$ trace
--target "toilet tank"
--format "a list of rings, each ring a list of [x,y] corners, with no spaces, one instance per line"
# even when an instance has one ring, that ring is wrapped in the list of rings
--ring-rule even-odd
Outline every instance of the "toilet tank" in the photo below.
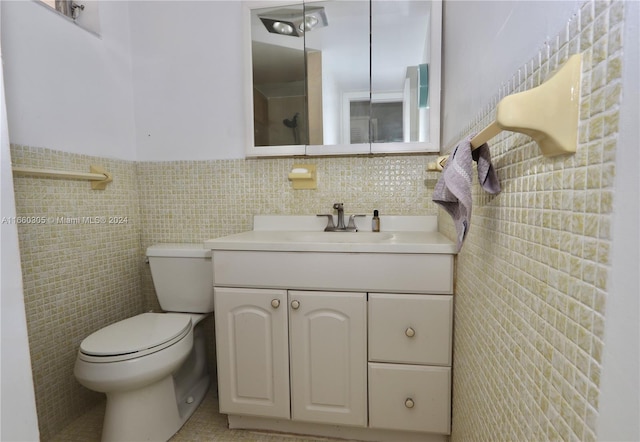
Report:
[[[175,244],[159,244],[148,247],[146,253],[149,260],[153,282],[159,303],[163,310],[170,312],[205,313],[213,311],[213,271],[211,257],[211,250],[203,248],[203,244]]]

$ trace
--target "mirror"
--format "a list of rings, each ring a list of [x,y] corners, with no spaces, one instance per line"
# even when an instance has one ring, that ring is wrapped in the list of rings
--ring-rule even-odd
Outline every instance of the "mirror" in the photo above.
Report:
[[[366,151],[369,147],[369,106],[356,105],[362,102],[355,97],[364,96],[368,101],[370,89],[370,5],[368,1],[330,1],[311,3],[325,9],[329,26],[305,34],[305,45],[308,51],[319,55],[320,62],[307,72],[310,85],[309,94],[313,93],[311,86],[314,82],[321,87],[322,101],[322,117],[310,122],[311,129],[322,133],[322,143],[309,143],[315,145],[354,145],[361,144],[360,149]],[[357,113],[348,118],[352,110],[350,102],[353,102]]]
[[[279,34],[273,29],[282,24],[274,18],[303,17],[303,4],[278,7],[262,8],[251,10],[251,52],[254,136],[254,146],[305,145],[309,143],[307,119],[306,68],[304,38]]]
[[[251,65],[247,99],[248,127],[248,156],[345,154],[382,152],[439,152],[440,63],[441,2],[424,0],[327,0],[271,5],[247,3],[249,48],[246,60]]]
[[[371,4],[371,143],[406,142],[427,142],[430,136],[429,117],[430,112],[428,75],[430,60],[430,24],[431,2],[423,1],[397,1],[374,0]]]

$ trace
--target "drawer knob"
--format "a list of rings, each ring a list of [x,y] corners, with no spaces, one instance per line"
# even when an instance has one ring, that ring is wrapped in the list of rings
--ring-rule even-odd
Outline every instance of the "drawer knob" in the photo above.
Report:
[[[405,401],[405,407],[410,409],[414,407],[414,402],[412,398],[407,398]]]
[[[280,305],[280,300],[276,299],[274,299],[271,301],[271,305],[272,307],[277,309]]]
[[[408,337],[414,337],[415,335],[415,331],[412,327],[408,327],[405,331],[405,335]]]
[[[300,302],[296,300],[293,300],[291,303],[291,307],[294,309],[298,309],[300,306]]]

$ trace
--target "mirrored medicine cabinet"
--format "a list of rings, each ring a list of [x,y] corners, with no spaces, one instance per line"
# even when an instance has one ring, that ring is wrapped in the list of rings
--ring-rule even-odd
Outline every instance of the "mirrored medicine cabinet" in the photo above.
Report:
[[[440,93],[442,4],[440,0],[347,0],[295,1],[288,2],[258,1],[244,1],[245,30],[246,136],[248,157],[273,156],[432,152],[438,152],[440,147]]]

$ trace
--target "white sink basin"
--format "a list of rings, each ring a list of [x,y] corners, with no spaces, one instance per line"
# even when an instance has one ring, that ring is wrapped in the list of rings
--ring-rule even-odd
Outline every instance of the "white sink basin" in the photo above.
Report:
[[[204,247],[213,250],[250,251],[364,253],[444,254],[456,254],[455,244],[437,231],[437,222],[435,217],[425,216],[388,216],[381,219],[384,231],[374,232],[368,230],[353,232],[325,232],[326,220],[315,216],[285,216],[257,215],[254,219],[254,230],[205,241]],[[358,227],[371,226],[371,216],[358,221]]]

